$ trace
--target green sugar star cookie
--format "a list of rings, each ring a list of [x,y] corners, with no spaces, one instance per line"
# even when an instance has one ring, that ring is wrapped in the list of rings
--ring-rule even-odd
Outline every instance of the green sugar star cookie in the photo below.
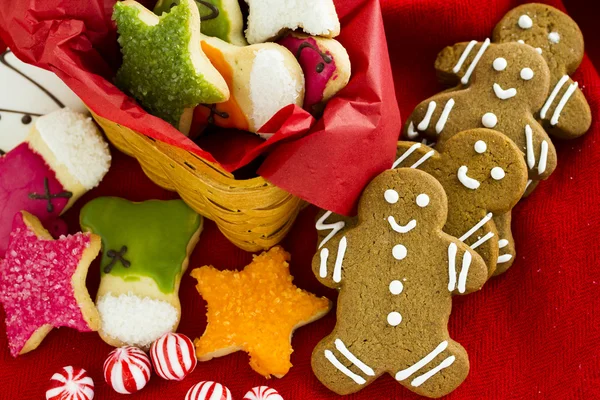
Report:
[[[226,101],[229,97],[229,91],[224,79],[212,65],[200,47],[200,17],[198,9],[193,0],[183,0],[168,12],[159,17],[135,1],[127,0],[115,4],[113,16],[118,28],[119,42],[123,56],[123,63],[116,76],[116,85],[130,93],[150,112],[177,127],[185,133],[186,128],[183,116],[189,114],[185,112],[199,104],[211,104]]]

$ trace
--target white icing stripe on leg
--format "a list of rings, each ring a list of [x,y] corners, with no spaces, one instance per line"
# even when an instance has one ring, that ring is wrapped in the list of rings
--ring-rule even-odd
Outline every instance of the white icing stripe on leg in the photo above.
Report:
[[[530,125],[526,125],[525,129],[526,141],[527,162],[529,169],[533,169],[535,166],[535,156],[533,146],[533,136],[532,138],[533,133],[531,128]]]
[[[554,88],[540,112],[540,116],[543,120],[546,116],[546,114],[553,102],[562,87],[566,82],[569,78],[569,76],[568,75],[564,75],[558,82]]]
[[[394,169],[406,159],[417,149],[421,147],[421,143],[416,143],[413,145],[395,161],[392,167],[392,169]]]
[[[448,341],[443,341],[431,352],[426,356],[412,366],[403,370],[398,372],[395,376],[396,381],[402,381],[406,379],[412,375],[431,362],[431,361],[448,347]]]
[[[427,109],[426,114],[422,121],[421,121],[417,127],[420,131],[423,131],[427,129],[429,125],[432,116],[435,110],[437,105],[435,101],[430,101],[430,102]]]
[[[319,245],[319,249],[324,245],[336,234],[342,229],[346,226],[344,221],[339,221],[335,223],[329,224],[324,224],[325,220],[333,213],[331,211],[327,211],[316,223],[316,229],[320,231],[323,230],[331,229],[331,232],[321,241]]]
[[[500,249],[506,247],[509,243],[510,242],[506,239],[500,239],[498,242],[498,244]]]
[[[462,242],[463,242],[467,239],[475,232],[479,229],[492,218],[493,214],[492,213],[488,213],[487,215],[468,231],[462,236],[458,239]]]
[[[361,361],[352,353],[351,353],[340,339],[336,339],[334,343],[337,350],[343,355],[358,368],[364,373],[368,376],[375,376],[374,370]]]
[[[449,268],[449,279],[448,290],[451,292],[455,290],[456,286],[456,269],[455,265],[457,250],[457,246],[455,243],[451,243],[448,248]]]
[[[407,135],[409,139],[413,139],[417,137],[419,132],[415,131],[413,122],[411,121],[408,127],[407,134]]]
[[[525,190],[527,190],[530,185],[531,185],[532,181],[530,178],[527,182]]]
[[[560,114],[570,98],[577,88],[578,86],[578,82],[573,82],[575,83],[571,84],[561,99],[557,107],[554,112],[553,116],[550,122],[553,126],[557,124],[559,120],[560,116]]]
[[[468,274],[472,259],[471,255],[468,251],[464,253],[462,264],[462,268],[459,276],[458,285],[458,291],[461,293],[465,293],[466,289],[466,281],[468,277]]]
[[[333,353],[329,350],[325,350],[324,354],[326,359],[335,367],[341,372],[345,375],[350,378],[356,383],[363,386],[366,382],[364,378],[356,374],[350,370],[340,363]]]
[[[450,356],[443,361],[436,367],[424,374],[414,379],[410,384],[414,387],[418,387],[439,372],[444,369],[449,367],[453,364],[455,360],[455,356]]]
[[[497,263],[504,263],[510,261],[512,259],[512,255],[510,254],[505,254],[498,257]]]
[[[320,263],[319,276],[322,278],[326,278],[328,273],[327,268],[327,264],[329,253],[329,249],[327,248],[322,248],[320,254]]]
[[[494,233],[490,232],[489,232],[480,239],[471,245],[471,249],[475,249],[487,241],[494,236]]]
[[[470,77],[474,70],[490,43],[490,39],[488,38],[487,38],[482,45],[468,69],[465,74],[461,80],[462,85],[463,84],[467,84],[469,81]]]
[[[541,144],[541,149],[539,161],[538,166],[538,172],[539,174],[543,174],[545,172],[547,164],[548,147],[548,143],[545,139]]]
[[[389,216],[388,221],[390,225],[393,230],[399,233],[406,233],[410,231],[416,227],[416,220],[413,219],[403,226],[398,224],[393,216]]]
[[[439,134],[442,132],[447,121],[450,113],[455,103],[454,99],[450,98],[447,102],[444,107],[443,111],[436,125],[436,133]]]
[[[413,169],[418,167],[428,159],[434,155],[435,154],[435,150],[431,150],[423,156],[410,167],[410,168],[414,168]]]
[[[453,68],[452,70],[454,73],[458,73],[462,67],[463,64],[475,45],[477,44],[477,40],[472,40],[471,43],[470,41],[461,55],[457,63]]]
[[[341,275],[342,265],[346,250],[347,246],[347,240],[345,235],[340,241],[338,248],[338,251],[335,263],[333,274],[333,281],[337,283],[341,282]]]

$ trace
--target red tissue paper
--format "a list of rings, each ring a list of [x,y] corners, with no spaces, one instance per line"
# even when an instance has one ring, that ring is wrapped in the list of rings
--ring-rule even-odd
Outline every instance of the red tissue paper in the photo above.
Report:
[[[307,112],[296,106],[285,108],[268,122],[262,132],[276,132],[266,142],[256,141],[251,135],[236,136],[235,141],[223,142],[227,151],[209,152],[201,148],[166,122],[145,112],[137,103],[114,86],[112,82],[120,61],[116,29],[111,19],[114,0],[2,0],[0,10],[0,37],[21,60],[55,72],[96,114],[145,135],[192,152],[208,161],[219,163],[227,170],[233,171],[246,165],[263,153],[266,158],[257,172],[274,184],[320,207],[346,214],[351,212],[363,188],[377,174],[391,166],[400,129],[400,118],[392,82],[392,76],[379,1],[369,0],[335,0],[342,28],[338,40],[347,48],[352,64],[352,77],[349,85],[328,104],[322,117],[317,121]],[[147,6],[153,7],[153,1],[141,1]]]

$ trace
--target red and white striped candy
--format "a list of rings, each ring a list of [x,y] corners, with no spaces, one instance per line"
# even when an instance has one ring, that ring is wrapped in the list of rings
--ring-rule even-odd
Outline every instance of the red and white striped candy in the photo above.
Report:
[[[51,377],[49,388],[46,392],[46,400],[92,400],[94,397],[94,382],[85,369],[68,366],[63,368]]]
[[[150,360],[146,354],[141,350],[135,347],[128,346],[113,350],[109,355],[104,364],[104,378],[107,384],[113,388],[117,393],[124,394],[131,394],[136,392],[145,387],[149,380],[151,375],[151,365]]]
[[[282,396],[278,392],[278,391],[272,388],[265,386],[261,386],[259,387],[255,387],[248,392],[246,394],[243,399],[246,400],[283,400]]]
[[[197,364],[193,343],[188,337],[182,334],[171,333],[167,333],[153,343],[150,350],[150,356],[156,373],[164,379],[169,380],[181,381],[194,370]]]
[[[204,381],[197,384],[190,388],[184,400],[232,400],[232,396],[230,390],[226,387],[218,383],[210,381]]]

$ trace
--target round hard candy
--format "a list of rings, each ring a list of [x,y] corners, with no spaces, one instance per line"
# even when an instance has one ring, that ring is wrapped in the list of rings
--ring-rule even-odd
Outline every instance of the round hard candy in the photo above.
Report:
[[[232,400],[232,396],[230,390],[226,387],[218,383],[210,381],[203,381],[191,387],[186,395],[185,400]]]
[[[75,368],[71,366],[66,366],[52,376],[50,380],[50,384],[46,394],[46,400],[92,400],[94,397],[94,382],[85,369],[79,368]]]
[[[186,336],[182,334],[172,333],[167,333],[153,343],[150,350],[150,356],[156,373],[164,379],[169,380],[181,381],[194,370],[197,364],[193,342]]]
[[[136,392],[145,387],[149,380],[151,375],[151,362],[147,355],[141,350],[135,347],[128,346],[114,349],[109,355],[104,364],[104,379],[109,386],[118,393],[123,394],[131,394]]]
[[[282,396],[278,392],[278,391],[272,388],[265,386],[261,386],[259,387],[255,387],[245,394],[243,400],[283,400]]]

